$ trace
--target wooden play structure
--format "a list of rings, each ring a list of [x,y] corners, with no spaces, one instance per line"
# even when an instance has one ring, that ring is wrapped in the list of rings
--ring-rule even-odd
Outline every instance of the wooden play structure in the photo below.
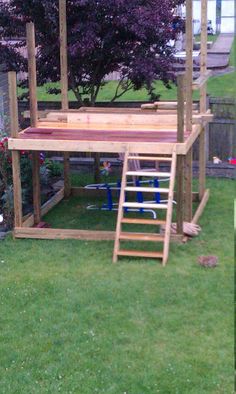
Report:
[[[206,84],[209,74],[206,67],[207,47],[207,0],[202,0],[201,67],[200,77],[193,81],[193,31],[192,0],[187,0],[186,31],[186,73],[178,76],[178,102],[160,102],[144,105],[141,109],[81,108],[77,110],[70,110],[68,104],[66,0],[59,0],[60,15],[61,71],[62,104],[60,111],[46,111],[39,116],[37,107],[36,88],[35,32],[33,23],[27,23],[27,38],[29,73],[30,111],[31,127],[19,132],[18,120],[16,76],[14,72],[9,72],[9,83],[11,122],[11,138],[9,138],[9,148],[12,152],[12,158],[14,190],[15,221],[14,236],[18,238],[63,239],[69,238],[92,240],[115,240],[113,260],[115,263],[119,256],[137,256],[161,259],[164,266],[168,259],[172,220],[173,198],[177,201],[176,211],[177,233],[176,238],[184,238],[183,225],[184,221],[196,224],[203,211],[209,197],[209,192],[205,186],[205,131],[208,123],[213,119],[207,107]],[[69,179],[69,156],[71,152],[103,152],[124,154],[123,170],[116,232],[41,228],[36,227],[43,216],[60,201],[79,191],[71,187]],[[40,193],[39,153],[43,151],[61,151],[64,155],[64,187],[49,201],[41,206]],[[33,163],[33,214],[23,218],[22,211],[20,156],[20,150],[32,151]],[[127,186],[127,179],[152,176],[169,178],[168,186],[157,188],[142,186]],[[166,203],[147,203],[127,201],[125,196],[128,192],[132,201],[132,194],[138,191],[148,193],[159,192],[165,196]],[[134,217],[126,214],[126,208],[134,207],[165,211],[165,220]],[[192,193],[192,146],[199,139],[199,193]],[[162,250],[158,252],[144,250],[126,249],[122,246],[122,241],[147,241],[163,244]],[[149,173],[148,169],[129,171],[129,160],[139,160],[141,169],[143,162],[154,162],[157,170]],[[128,232],[123,230],[123,226],[142,225],[143,232]],[[193,102],[193,92],[196,88],[200,90],[200,107]],[[168,162],[170,171],[163,173],[157,163]],[[156,225],[157,231],[153,233],[144,231],[151,225]],[[193,217],[192,201],[198,201],[199,205]],[[165,232],[160,233],[160,225]]]

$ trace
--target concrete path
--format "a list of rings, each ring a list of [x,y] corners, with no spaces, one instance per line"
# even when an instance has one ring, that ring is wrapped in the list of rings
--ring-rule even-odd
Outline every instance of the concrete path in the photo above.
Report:
[[[210,50],[208,50],[208,54],[230,54],[234,39],[234,35],[233,33],[225,34],[221,33],[213,44]]]

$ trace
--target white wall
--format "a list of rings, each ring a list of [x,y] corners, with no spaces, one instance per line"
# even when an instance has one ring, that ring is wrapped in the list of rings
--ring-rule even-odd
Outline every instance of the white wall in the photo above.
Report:
[[[233,33],[235,30],[235,0],[222,0],[222,7],[221,30],[222,33]],[[193,0],[193,8],[194,30],[194,34],[198,34],[200,32],[201,10],[201,0]],[[212,20],[212,26],[215,33],[216,30],[216,0],[208,0],[208,20]],[[183,16],[187,15],[186,14],[185,7],[183,7]]]
[[[231,33],[235,31],[234,29],[235,27],[235,4],[234,0],[222,0],[222,11],[221,16],[222,14],[221,23],[221,32],[224,33]]]

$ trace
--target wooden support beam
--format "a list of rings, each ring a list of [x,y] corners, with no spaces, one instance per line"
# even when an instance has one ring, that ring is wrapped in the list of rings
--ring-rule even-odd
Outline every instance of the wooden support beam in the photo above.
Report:
[[[15,151],[13,152],[12,153],[12,167],[13,181],[14,201],[14,227],[18,227],[22,226],[22,196],[21,181],[20,160],[20,152],[16,151]]]
[[[41,228],[19,227],[14,228],[14,234],[15,238],[19,238],[42,239],[49,239],[53,240],[57,239],[61,240],[70,239],[82,240],[93,241],[115,241],[115,231],[101,231],[69,229],[61,229]],[[181,242],[183,237],[176,234],[171,234],[171,241],[176,242]]]
[[[62,105],[62,109],[64,110],[68,109],[68,69],[67,48],[67,21],[66,4],[66,0],[59,0],[59,14],[60,36],[60,54],[61,76],[61,89]]]
[[[182,155],[178,155],[177,158],[177,234],[183,234],[184,210],[184,158]],[[185,110],[184,112],[185,104],[185,97],[184,90],[185,92],[184,80],[184,75],[179,75],[177,78],[177,95],[178,99],[177,114],[178,118],[177,133],[177,143],[184,143],[184,126],[185,128],[184,122]]]
[[[199,220],[203,213],[210,196],[210,190],[208,189],[206,189],[204,193],[203,197],[197,209],[191,222],[193,224],[198,224]],[[183,239],[183,243],[185,243],[188,241],[189,237],[187,236],[186,235]]]
[[[208,0],[201,0],[201,43],[200,66],[200,80],[203,81],[199,84],[200,86],[200,112],[204,113],[207,109],[207,87],[206,83],[211,73],[211,71],[207,69],[207,43],[208,33],[207,29],[208,19]]]
[[[18,110],[17,93],[17,85],[16,72],[9,72],[8,75],[8,79],[9,97],[9,101],[10,119],[10,123],[11,137],[14,138],[18,138],[19,124]]]
[[[199,88],[202,92],[203,88],[206,90],[206,83],[212,74],[212,72],[211,70],[207,70],[201,74],[198,78],[193,81],[192,86],[193,90],[198,90]],[[201,97],[201,92],[200,95]]]
[[[40,177],[40,153],[36,151],[32,151],[32,173],[33,193],[33,200],[34,214],[34,218],[35,224],[38,224],[41,220],[41,198]]]
[[[192,218],[192,147],[188,152],[185,158],[185,221],[190,222],[191,222]]]
[[[62,110],[68,110],[69,106],[68,99],[68,69],[67,46],[67,19],[66,4],[66,0],[59,0],[59,15],[60,37],[60,56],[61,78],[61,98]],[[64,152],[64,182],[65,198],[69,197],[71,193],[70,168],[70,156],[69,152]]]
[[[37,127],[38,118],[37,95],[37,87],[36,64],[36,56],[35,33],[35,29],[34,24],[31,22],[26,25],[27,40],[28,60],[28,72],[29,84],[30,106],[30,122],[32,127]],[[40,163],[39,152],[32,152],[32,169],[33,191],[33,196],[34,216],[36,224],[40,222],[41,218],[40,207],[41,203],[40,190]]]
[[[30,107],[30,121],[32,127],[37,127],[38,114],[37,113],[38,109],[37,102],[37,88],[36,65],[36,56],[35,35],[35,31],[34,24],[31,22],[26,24],[27,41],[28,59],[28,73],[29,85]]]
[[[193,73],[193,4],[193,0],[186,0],[186,128],[188,131],[192,131],[192,115],[193,97],[192,93],[193,93],[192,89]]]
[[[208,17],[207,13],[208,7],[208,0],[202,0],[201,3],[201,46],[200,69],[202,78],[208,73],[207,68],[207,38],[208,34],[207,29]],[[204,195],[206,187],[206,128],[208,127],[203,125],[201,133],[199,137],[199,198],[202,199]],[[200,88],[200,112],[205,112],[206,114],[208,108],[207,103],[207,88],[206,79],[205,83],[202,84]]]
[[[21,182],[20,159],[20,152],[16,151],[12,151],[12,172],[13,176],[14,206],[14,227],[22,226],[22,197]],[[18,114],[17,91],[16,73],[14,72],[8,72],[9,96],[9,100],[10,122],[10,130],[12,138],[17,138],[18,136],[19,123]]]

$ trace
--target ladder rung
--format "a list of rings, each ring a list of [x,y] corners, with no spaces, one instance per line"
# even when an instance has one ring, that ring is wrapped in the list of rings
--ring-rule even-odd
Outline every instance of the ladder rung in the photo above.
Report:
[[[160,193],[168,193],[169,191],[169,189],[167,188],[163,188],[147,187],[140,187],[136,186],[138,187],[126,187],[125,189],[126,191],[135,192],[143,192]]]
[[[129,171],[125,174],[128,176],[138,176],[155,177],[170,177],[170,173],[168,172],[159,172],[137,171]]]
[[[171,162],[172,160],[172,158],[170,157],[155,157],[147,156],[149,157],[141,156],[129,156],[128,159],[131,160],[149,161],[166,161]]]
[[[148,219],[130,218],[124,218],[120,221],[124,224],[135,224],[152,225],[165,225],[166,223],[166,221],[162,220],[152,219]]]
[[[119,238],[121,240],[125,240],[142,241],[161,242],[165,241],[164,240],[164,236],[159,234],[149,233],[139,233],[121,232]]]
[[[163,253],[161,252],[149,252],[145,251],[129,250],[120,250],[116,253],[120,256],[133,256],[138,257],[155,258],[163,258]]]
[[[167,209],[168,205],[166,204],[148,203],[139,203],[133,202],[135,203],[129,202],[125,202],[123,205],[124,208],[133,208],[146,209],[144,208],[151,209]]]

